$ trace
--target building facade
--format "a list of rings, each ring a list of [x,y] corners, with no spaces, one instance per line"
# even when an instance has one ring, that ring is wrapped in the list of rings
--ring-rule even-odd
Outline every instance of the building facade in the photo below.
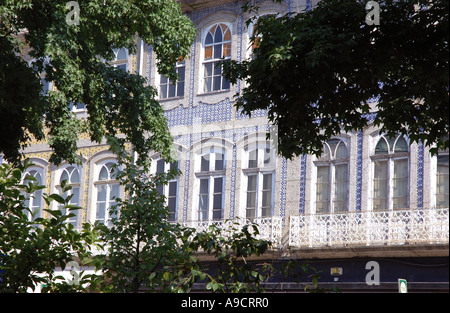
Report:
[[[296,258],[309,262],[322,271],[320,283],[326,286],[337,285],[344,291],[395,291],[398,277],[409,281],[409,291],[448,291],[449,197],[449,160],[448,149],[433,157],[423,144],[411,143],[407,137],[390,138],[379,133],[379,128],[372,125],[361,131],[340,134],[324,144],[324,153],[320,158],[305,154],[289,161],[279,156],[272,141],[265,138],[274,129],[268,124],[267,112],[263,110],[253,112],[251,118],[233,107],[233,97],[243,89],[244,81],[232,86],[222,75],[221,68],[214,65],[222,58],[240,61],[251,57],[252,25],[246,26],[247,15],[242,11],[242,1],[228,0],[182,0],[182,9],[192,20],[198,30],[189,58],[176,63],[179,81],[173,82],[157,72],[155,56],[151,47],[139,40],[137,54],[129,55],[127,51],[117,50],[114,65],[142,75],[157,89],[174,141],[174,147],[178,154],[178,162],[170,164],[159,158],[158,154],[151,155],[155,173],[177,165],[182,174],[160,189],[167,197],[171,220],[200,230],[212,224],[225,225],[225,220],[239,218],[242,222],[253,221],[260,225],[260,237],[274,241],[274,249],[263,258],[281,263],[285,258]],[[110,168],[116,161],[106,144],[93,144],[86,136],[79,139],[79,154],[81,165],[64,164],[57,167],[48,162],[51,152],[45,142],[34,142],[24,152],[36,165],[27,171],[48,188],[47,192],[57,192],[62,180],[67,179],[72,186],[72,203],[83,208],[70,222],[77,228],[84,222],[109,222],[108,207],[114,204],[114,198],[124,194]],[[286,0],[281,3],[261,1],[259,15],[311,10],[317,2],[308,0]],[[301,286],[287,280],[276,287],[283,290],[299,290]],[[82,104],[72,108],[81,119],[86,113]],[[28,204],[32,209],[44,204],[32,199]],[[378,263],[380,275],[369,277],[375,267]],[[373,120],[374,113],[366,116]]]

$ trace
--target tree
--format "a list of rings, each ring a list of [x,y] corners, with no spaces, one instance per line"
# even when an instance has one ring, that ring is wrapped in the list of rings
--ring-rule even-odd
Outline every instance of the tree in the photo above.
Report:
[[[411,140],[416,142],[420,140],[434,152],[439,148],[448,148],[449,118],[449,75],[448,58],[449,48],[448,1],[407,0],[403,1],[380,0],[380,25],[367,25],[366,17],[370,13],[365,7],[367,1],[347,0],[323,0],[312,11],[280,16],[270,15],[251,19],[246,23],[257,22],[252,40],[256,44],[252,59],[239,63],[235,61],[223,63],[225,76],[234,84],[240,79],[246,82],[241,94],[237,96],[236,105],[248,114],[257,109],[267,109],[269,121],[278,126],[278,147],[281,154],[287,158],[306,153],[321,154],[323,143],[339,133],[364,129],[369,123],[368,113],[376,113],[373,124],[381,127],[380,131],[392,136],[396,133],[407,134]],[[255,8],[250,6],[250,11],[254,12]]]
[[[82,132],[87,132],[93,142],[100,142],[108,134],[125,136],[138,152],[143,153],[152,149],[166,154],[171,143],[171,139],[161,107],[156,100],[156,89],[146,85],[145,79],[137,74],[116,69],[104,61],[113,59],[113,49],[125,47],[131,53],[136,52],[136,37],[153,46],[158,59],[158,71],[175,79],[174,63],[180,58],[187,56],[196,33],[191,20],[181,13],[180,4],[174,0],[106,1],[78,1],[79,15],[74,15],[75,7],[66,7],[66,0],[27,1],[1,1],[0,10],[0,150],[9,161],[17,161],[20,157],[20,149],[26,146],[27,140],[33,137],[39,140],[45,139],[54,151],[50,160],[57,164],[64,160],[76,164],[77,139]],[[72,103],[85,103],[88,117],[83,121],[76,118],[70,109]],[[54,91],[44,92],[40,76],[44,72],[46,81],[54,83]],[[24,61],[25,50],[32,59],[28,62]],[[77,16],[80,21],[73,21]]]
[[[82,231],[76,231],[67,220],[74,216],[74,210],[81,209],[69,204],[70,197],[64,198],[57,194],[43,195],[45,202],[49,208],[44,210],[49,217],[38,217],[37,212],[33,212],[24,204],[35,191],[45,188],[37,184],[31,175],[23,178],[26,169],[32,164],[26,159],[23,164],[17,167],[4,163],[0,167],[0,292],[27,292],[28,288],[34,289],[39,284],[47,285],[42,291],[52,291],[77,292],[86,291],[85,284],[91,284],[99,277],[81,274],[77,281],[69,282],[62,277],[55,276],[55,267],[60,266],[63,270],[69,262],[82,262],[91,256],[91,247],[98,244],[97,231],[85,223]],[[51,209],[50,204],[56,202],[60,205],[62,209]],[[71,187],[63,184],[63,193]],[[24,178],[29,184],[20,183]],[[69,214],[62,214],[62,210],[67,210]]]
[[[102,287],[102,291],[115,292],[137,292],[142,290],[151,291],[172,291],[176,286],[171,282],[188,271],[191,254],[184,250],[187,238],[179,226],[168,221],[169,213],[164,197],[156,187],[179,175],[179,171],[174,169],[167,173],[151,174],[150,170],[151,160],[143,156],[133,157],[132,153],[124,149],[124,139],[116,139],[109,136],[108,141],[112,150],[117,156],[119,166],[114,169],[127,195],[127,199],[116,199],[117,205],[109,209],[113,218],[111,227],[103,227],[102,238],[106,248],[106,254],[96,256],[96,265],[98,269],[105,273],[106,280]]]

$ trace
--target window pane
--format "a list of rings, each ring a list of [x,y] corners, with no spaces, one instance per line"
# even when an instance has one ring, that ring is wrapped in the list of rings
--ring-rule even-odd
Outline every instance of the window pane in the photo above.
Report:
[[[165,85],[161,85],[160,88],[160,97],[163,99],[167,98],[167,91],[168,87],[167,84],[163,84]]]
[[[175,85],[171,82],[169,85],[168,97],[175,97],[176,93],[176,85]]]
[[[272,201],[272,191],[270,190],[266,191],[263,191],[262,194],[262,207],[271,207]]]
[[[223,53],[222,57],[225,58],[230,57],[231,55],[231,43],[227,43],[223,44]]]
[[[110,199],[108,200],[112,201],[116,199],[114,198],[119,198],[120,194],[120,185],[118,184],[113,184],[111,185],[110,186],[111,189],[110,194]]]
[[[213,31],[211,28],[210,33],[209,31],[205,39],[205,44],[212,44],[213,42],[213,37],[211,33],[211,31]]]
[[[214,76],[220,76],[222,73],[222,67],[218,62],[214,62],[213,65],[213,70]]]
[[[384,138],[380,138],[380,139],[376,146],[375,150],[375,154],[388,154],[388,146],[386,140]]]
[[[272,174],[264,174],[263,177],[263,189],[266,190],[271,190],[272,188]]]
[[[105,165],[103,166],[102,167],[100,171],[98,180],[100,181],[107,180],[109,175],[108,174],[108,170],[106,166]]]
[[[201,170],[202,172],[211,170],[210,169],[210,155],[208,154],[206,154],[201,157]]]
[[[219,76],[215,76],[214,78],[213,76],[213,91],[216,91],[221,90],[221,78],[223,77]]]
[[[213,73],[213,67],[214,63],[206,63],[208,64],[204,64],[204,71],[205,77],[211,77]]]
[[[164,173],[165,169],[165,160],[163,159],[159,159],[157,160],[157,164],[156,173],[160,174],[163,173]]]
[[[208,46],[206,47],[205,48],[205,55],[204,59],[207,60],[208,60],[212,59],[213,51],[213,46]]]
[[[97,188],[97,202],[102,201],[106,201],[106,196],[107,194],[106,189],[106,185],[99,185]]]
[[[222,31],[221,26],[220,28],[218,24],[216,28],[215,27],[214,41],[215,43],[222,42]]]
[[[169,198],[168,201],[169,217],[169,221],[173,221],[175,220],[176,210],[176,198]]]
[[[98,221],[102,223],[104,223],[105,219],[105,208],[106,204],[104,203],[97,203],[96,217],[96,221]]]
[[[208,194],[208,179],[201,179],[200,182],[200,194]]]
[[[80,177],[78,169],[76,169],[74,168],[72,172],[71,179],[70,183],[80,183]]]
[[[214,59],[218,59],[222,58],[222,44],[218,44],[220,45],[214,45]]]
[[[223,78],[222,81],[222,90],[225,90],[230,89],[230,84],[229,80],[228,80],[225,78]]]
[[[330,149],[328,145],[329,144],[324,144],[322,150],[322,154],[319,158],[319,160],[330,160]]]
[[[249,152],[249,155],[248,168],[255,168],[257,167],[258,151],[259,150],[255,149]]]
[[[223,191],[223,178],[221,177],[217,177],[219,178],[214,178],[214,193],[222,193]]]
[[[65,180],[70,183],[69,176],[66,168],[65,170],[63,170],[60,180],[60,184]]]
[[[248,178],[248,183],[247,190],[250,191],[256,191],[256,187],[257,177],[256,175],[249,175]]]
[[[399,137],[396,142],[394,151],[395,153],[402,152],[408,152],[408,145],[406,141],[403,137]]]
[[[211,92],[212,90],[212,79],[210,76],[209,78],[205,78],[204,81],[204,92]]]
[[[117,56],[117,60],[126,60],[127,58],[127,52],[125,48],[121,48],[118,53]]]
[[[177,87],[177,95],[175,96],[180,97],[184,96],[184,82],[178,82]]]
[[[373,194],[374,192],[373,201],[373,210],[383,210],[387,209],[387,172],[388,168],[387,165],[387,161],[375,161],[374,180],[374,187]]]
[[[246,211],[246,218],[251,219],[255,218],[256,209],[252,207],[253,208],[247,208]]]
[[[317,168],[317,172],[316,195],[316,212],[319,213],[329,212],[329,198],[330,194],[329,183],[329,174],[330,166],[322,166]]]
[[[338,159],[347,159],[348,157],[348,150],[345,144],[341,141],[338,146],[336,152],[336,154],[335,158]]]
[[[339,164],[341,165],[336,165],[335,170],[335,184],[334,207],[334,211],[339,212],[346,211],[347,209],[348,182],[348,164]]]
[[[393,209],[403,208],[407,208],[407,201],[408,179],[408,160],[394,160],[394,167],[393,190]]]
[[[224,154],[220,153],[216,153],[215,156],[215,170],[223,170],[224,168]]]
[[[436,207],[449,207],[449,155],[437,156],[437,170],[436,185],[437,183],[436,190]]]
[[[177,182],[176,181],[174,182],[169,182],[169,191],[168,196],[171,197],[175,197],[176,195],[177,186]]]
[[[71,193],[72,191],[72,197],[69,202],[69,204],[71,204],[77,206],[79,205],[80,189],[79,187],[72,187]]]

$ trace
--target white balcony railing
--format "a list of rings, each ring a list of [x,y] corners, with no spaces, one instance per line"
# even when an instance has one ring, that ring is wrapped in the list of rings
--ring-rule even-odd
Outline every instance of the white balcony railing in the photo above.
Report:
[[[255,236],[257,239],[261,239],[271,241],[274,247],[278,247],[281,245],[282,227],[282,221],[280,217],[271,217],[267,218],[257,218],[253,219],[253,223],[257,225],[259,234]],[[183,223],[183,226],[194,228],[197,232],[208,231],[210,230],[210,226],[214,225],[221,231],[225,234],[228,232],[235,230],[240,230],[245,225],[250,225],[252,221],[245,219],[234,218],[236,219],[224,220],[214,220],[194,221],[190,221]],[[252,227],[248,230],[252,233]]]
[[[363,246],[388,245],[423,244],[449,244],[449,208],[434,208],[432,209],[410,209],[383,211],[368,211],[294,216],[290,216],[289,245],[293,247],[311,247]]]

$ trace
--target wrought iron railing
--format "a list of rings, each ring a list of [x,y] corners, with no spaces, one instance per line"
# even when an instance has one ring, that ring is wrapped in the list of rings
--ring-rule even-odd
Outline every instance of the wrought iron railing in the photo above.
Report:
[[[293,247],[354,246],[396,245],[415,244],[449,244],[449,208],[442,208],[420,209],[408,209],[384,211],[368,211],[290,216],[289,245]]]
[[[278,247],[281,245],[282,231],[282,219],[279,217],[270,217],[266,218],[256,218],[252,220],[236,218],[235,219],[219,220],[190,221],[183,223],[183,226],[194,228],[197,232],[208,231],[210,230],[210,226],[214,225],[218,229],[224,232],[225,235],[228,232],[241,229],[245,225],[249,225],[253,223],[257,226],[259,234],[255,235],[256,238],[271,241],[274,247]],[[253,228],[249,228],[249,232],[253,232]]]

